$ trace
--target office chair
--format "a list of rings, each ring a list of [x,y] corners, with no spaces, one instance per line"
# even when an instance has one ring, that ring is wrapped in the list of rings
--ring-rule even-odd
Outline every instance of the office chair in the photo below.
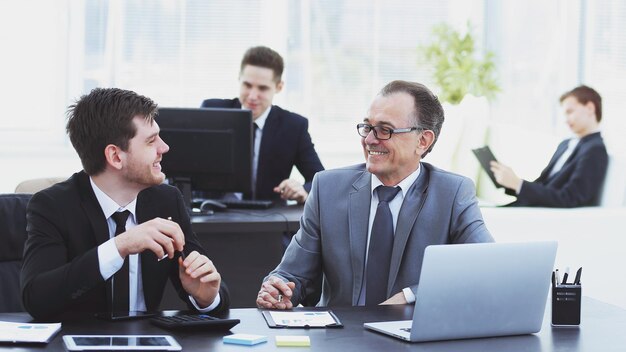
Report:
[[[20,274],[23,253],[26,236],[26,208],[31,196],[30,194],[0,194],[0,295],[0,312],[17,312],[24,311],[21,301]]]
[[[24,193],[33,194],[38,192],[55,184],[63,181],[67,179],[67,177],[49,177],[45,178],[40,178],[25,180],[19,183],[16,187],[14,193]]]

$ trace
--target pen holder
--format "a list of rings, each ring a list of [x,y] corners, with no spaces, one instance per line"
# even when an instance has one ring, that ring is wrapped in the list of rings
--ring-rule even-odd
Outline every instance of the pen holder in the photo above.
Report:
[[[557,285],[556,287],[552,287],[552,326],[576,326],[580,325],[581,309],[581,284],[576,285]]]

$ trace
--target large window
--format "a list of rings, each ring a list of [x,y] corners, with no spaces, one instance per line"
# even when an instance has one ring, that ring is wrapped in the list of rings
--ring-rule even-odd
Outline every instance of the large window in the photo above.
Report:
[[[626,5],[617,0],[544,1],[452,0],[434,1],[374,0],[226,0],[222,1],[190,0],[7,0],[0,2],[0,35],[3,54],[0,60],[0,95],[4,101],[0,124],[0,162],[17,171],[10,176],[2,176],[0,191],[7,192],[22,178],[65,175],[80,167],[64,132],[65,109],[79,96],[98,86],[131,89],[152,98],[162,106],[198,107],[203,99],[211,97],[233,98],[237,96],[239,63],[244,50],[255,45],[267,45],[279,51],[286,60],[285,88],[276,98],[275,103],[309,118],[311,134],[325,166],[333,167],[360,162],[362,157],[354,125],[363,117],[372,98],[383,85],[393,79],[418,80],[437,90],[430,80],[430,68],[419,64],[418,46],[430,42],[432,26],[444,21],[462,29],[468,20],[473,24],[480,48],[495,51],[502,92],[491,105],[491,121],[549,135],[558,140],[566,134],[558,106],[558,95],[581,82],[597,87],[605,100],[605,135],[613,152],[626,149],[618,134],[626,127],[619,104],[626,96],[620,85],[626,77],[626,20]],[[553,150],[537,150],[548,158]]]
[[[584,33],[584,48],[583,53],[584,61],[580,68],[583,73],[583,81],[598,89],[603,98],[603,134],[612,154],[626,157],[626,120],[624,116],[626,97],[626,91],[624,87],[626,79],[626,3],[618,0],[595,0],[583,2],[586,7],[586,27]]]

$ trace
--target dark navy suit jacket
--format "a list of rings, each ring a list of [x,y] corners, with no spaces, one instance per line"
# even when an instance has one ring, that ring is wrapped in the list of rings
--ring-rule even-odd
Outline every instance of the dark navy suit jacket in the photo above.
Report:
[[[304,189],[309,193],[314,174],[320,171],[325,170],[314,148],[308,129],[308,120],[302,116],[273,105],[264,125],[258,160],[256,187],[256,199],[280,200],[280,195],[273,192],[273,188],[279,185],[281,181],[288,179],[294,165],[305,179]],[[236,99],[210,99],[203,102],[201,107],[230,108],[241,108],[240,100]]]
[[[540,176],[534,182],[524,181],[520,192],[517,196],[517,200],[509,205],[514,206],[525,206],[558,207],[564,208],[597,205],[605,177],[608,165],[608,155],[601,134],[597,131],[582,138],[559,172],[550,177],[549,175],[556,162],[568,147],[569,139],[561,142],[546,168],[542,172]],[[515,191],[508,189],[507,194],[515,195]]]
[[[100,273],[97,247],[109,239],[109,231],[106,219],[98,202],[86,173],[80,171],[67,180],[35,194],[29,202],[27,212],[27,229],[28,235],[25,246],[21,278],[23,305],[34,318],[46,320],[57,320],[65,314],[103,312],[110,311],[111,293],[111,280],[104,281]],[[185,235],[185,252],[197,251],[206,254],[191,228],[190,220],[180,192],[172,186],[161,185],[144,189],[137,197],[136,213],[139,224],[157,217],[165,218],[170,217],[179,224]],[[193,309],[187,293],[183,290],[178,271],[177,260],[158,260],[152,251],[145,251],[140,254],[143,287],[146,308],[151,311],[158,310],[168,277],[181,298]],[[220,289],[221,303],[213,312],[229,309],[229,297],[227,289],[223,281]]]

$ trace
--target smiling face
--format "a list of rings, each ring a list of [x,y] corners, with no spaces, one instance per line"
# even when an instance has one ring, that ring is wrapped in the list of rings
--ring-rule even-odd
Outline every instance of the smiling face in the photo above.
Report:
[[[282,81],[276,83],[274,73],[273,69],[258,66],[246,65],[242,70],[240,74],[240,92],[239,99],[243,108],[248,109],[252,111],[253,119],[255,120],[272,105],[274,95],[280,92],[283,85]]]
[[[422,155],[432,142],[429,137],[433,131],[416,131],[405,133],[392,134],[391,138],[387,140],[376,139],[372,130],[367,137],[362,137],[361,141],[368,171],[375,175],[387,186],[395,186],[401,181],[417,169]],[[364,122],[374,126],[383,126],[393,129],[413,127],[417,127],[413,116],[415,112],[414,100],[408,93],[399,92],[384,96],[377,96],[371,105]]]
[[[585,104],[580,103],[577,98],[573,96],[569,96],[562,101],[562,108],[566,118],[566,122],[572,132],[581,138],[593,132],[599,128],[599,124],[595,115],[595,109],[594,104],[590,101]]]
[[[133,123],[136,128],[136,134],[129,142],[129,146],[127,151],[121,151],[120,156],[123,162],[122,175],[124,179],[128,184],[137,186],[141,189],[160,184],[164,181],[165,176],[162,172],[160,163],[164,154],[168,152],[169,146],[163,141],[159,135],[159,125],[154,121],[151,123],[139,115],[133,118]]]

